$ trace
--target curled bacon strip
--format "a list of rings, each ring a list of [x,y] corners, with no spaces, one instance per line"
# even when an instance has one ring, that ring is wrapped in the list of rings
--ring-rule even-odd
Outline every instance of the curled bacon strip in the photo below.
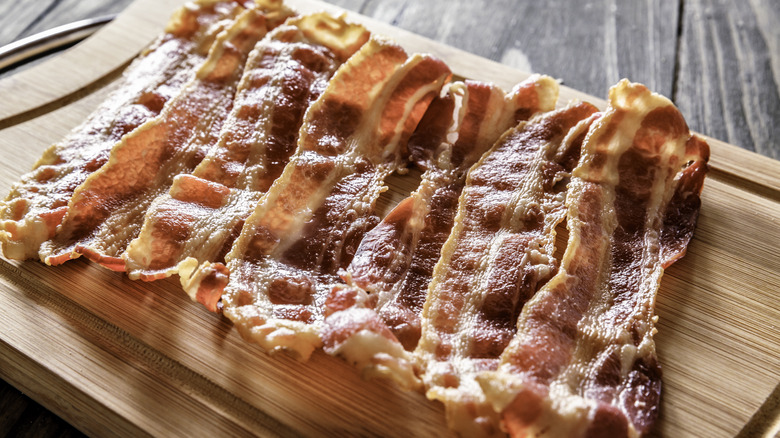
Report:
[[[178,93],[194,77],[196,69],[203,63],[216,36],[235,16],[246,8],[242,4],[252,2],[202,0],[179,9],[168,24],[165,32],[125,70],[120,86],[78,127],[73,130],[64,140],[48,148],[30,173],[23,176],[0,206],[0,238],[6,258],[24,259],[37,256],[41,243],[53,237],[67,210],[67,205],[75,189],[107,161],[111,149],[121,137],[158,115],[167,102]]]
[[[230,110],[238,81],[249,52],[267,31],[266,15],[257,9],[247,9],[240,14],[233,23],[220,34],[211,49],[207,60],[198,70],[195,78],[164,109],[161,114],[122,138],[112,150],[108,162],[85,180],[73,194],[60,230],[54,237],[41,246],[40,254],[45,263],[57,265],[82,254],[110,269],[123,271],[125,263],[120,257],[131,240],[138,235],[147,209],[153,200],[170,188],[174,176],[192,170],[216,142],[221,126]]]
[[[435,268],[422,315],[422,334],[415,352],[423,371],[422,376],[429,398],[442,401],[445,405],[448,421],[453,428],[466,435],[488,435],[498,432],[498,421],[475,379],[481,371],[497,368],[499,356],[514,334],[517,317],[524,304],[555,271],[557,264],[554,257],[555,227],[565,216],[564,206],[566,181],[579,155],[579,148],[596,108],[586,103],[578,103],[554,112],[543,114],[506,132],[489,152],[470,170],[459,204],[455,225],[442,250],[442,256]]]
[[[62,142],[51,147],[0,206],[0,242],[7,257],[24,259],[38,254],[46,263],[58,264],[82,254],[104,266],[150,280],[179,273],[186,292],[214,312],[222,308],[243,336],[271,351],[285,349],[305,360],[318,345],[357,364],[364,372],[391,377],[406,388],[424,384],[429,398],[444,402],[451,427],[468,436],[499,433],[499,424],[514,436],[636,436],[649,432],[658,414],[662,377],[653,341],[655,296],[664,269],[684,255],[696,223],[709,152],[708,144],[692,134],[672,102],[624,80],[610,91],[610,107],[603,115],[584,102],[538,116],[557,100],[557,86],[547,77],[522,83],[509,97],[492,85],[471,82],[452,84],[435,100],[451,72],[440,60],[424,55],[409,57],[399,46],[379,38],[369,39],[365,29],[322,14],[292,19],[256,45],[257,41],[292,15],[278,0],[234,1],[203,0],[179,10],[162,37],[125,72],[122,86]],[[380,223],[373,210],[388,175],[403,165],[407,151],[424,173],[419,188]],[[559,267],[554,255],[555,228],[568,213],[569,242]]]
[[[224,312],[235,324],[243,336],[270,350],[285,349],[305,360],[320,343],[319,332],[323,317],[323,302],[333,283],[338,280],[336,273],[347,265],[364,233],[378,223],[373,211],[375,201],[384,188],[383,179],[401,164],[403,147],[431,101],[451,74],[441,61],[429,56],[417,55],[409,58],[400,47],[387,41],[373,38],[338,70],[325,91],[307,112],[300,134],[298,150],[282,174],[263,197],[226,258],[229,281],[221,264],[205,264],[192,274],[183,272],[183,284],[194,299],[209,301],[223,291]]]
[[[304,113],[311,103],[317,99],[338,67],[368,40],[369,34],[362,26],[347,23],[326,13],[318,13],[289,20],[258,43],[247,62],[236,95],[232,112],[223,126],[218,143],[191,174],[178,175],[174,180],[170,192],[156,199],[148,211],[139,237],[130,243],[125,256],[129,277],[150,280],[169,276],[178,272],[178,264],[187,258],[187,264],[222,261],[259,199],[281,173],[295,149]]]
[[[485,373],[478,379],[495,409],[502,414],[504,427],[514,436],[636,436],[649,431],[658,414],[662,377],[653,342],[655,297],[664,268],[682,255],[690,239],[699,210],[699,195],[707,168],[709,149],[706,143],[690,133],[682,117],[671,102],[639,85],[624,80],[610,90],[610,108],[591,128],[584,145],[581,163],[574,171],[567,198],[569,241],[558,274],[525,306],[519,320],[517,334],[502,355],[498,371]]]
[[[389,376],[403,387],[415,387],[419,381],[411,368],[414,361],[408,353],[416,347],[420,334],[420,316],[434,266],[439,259],[441,249],[452,228],[459,198],[468,169],[492,146],[501,134],[522,119],[538,112],[553,110],[557,97],[558,85],[552,78],[536,76],[520,84],[508,95],[494,85],[470,81],[451,84],[442,95],[433,101],[409,142],[409,149],[414,162],[425,170],[418,189],[394,208],[381,223],[364,237],[351,264],[340,276],[354,287],[336,287],[326,303],[329,313],[322,333],[326,352],[339,355],[356,364],[366,374]]]

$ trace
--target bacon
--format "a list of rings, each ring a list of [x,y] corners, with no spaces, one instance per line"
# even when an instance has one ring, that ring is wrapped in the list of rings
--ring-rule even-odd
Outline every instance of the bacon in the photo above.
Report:
[[[579,166],[574,170],[567,198],[569,239],[558,273],[526,305],[520,317],[516,336],[504,351],[497,371],[483,373],[478,379],[489,401],[502,417],[504,427],[514,436],[636,436],[648,432],[657,418],[662,378],[654,343],[654,301],[664,268],[683,255],[693,232],[700,204],[699,196],[707,168],[709,150],[706,143],[690,133],[684,119],[669,100],[624,80],[610,90],[608,111],[590,127]]]
[[[336,287],[326,304],[329,313],[322,333],[326,352],[339,355],[356,364],[365,374],[389,376],[404,388],[416,387],[419,381],[413,373],[413,360],[407,352],[414,350],[420,336],[420,315],[434,267],[454,222],[458,201],[468,169],[491,147],[501,134],[522,119],[538,112],[552,110],[557,99],[558,85],[552,78],[535,76],[518,85],[508,97],[497,86],[472,81],[451,84],[443,95],[434,100],[409,142],[409,149],[414,162],[426,170],[418,189],[394,208],[381,223],[364,237],[351,264],[340,276],[354,287]]]
[[[224,314],[233,321],[242,335],[271,351],[284,349],[304,360],[321,344],[319,333],[323,318],[323,303],[333,283],[338,281],[337,272],[348,265],[364,233],[378,222],[373,212],[375,202],[382,190],[385,177],[401,165],[404,147],[430,102],[451,74],[441,61],[426,55],[408,56],[398,45],[373,37],[337,71],[324,93],[308,110],[300,133],[298,150],[282,174],[261,199],[226,258],[226,265],[205,263],[193,273],[182,272],[182,281],[190,295],[212,308],[221,293]]]
[[[235,1],[218,2],[202,0],[179,9],[168,24],[165,32],[125,70],[120,86],[79,126],[62,141],[47,149],[32,171],[21,178],[0,206],[0,240],[6,257],[18,259],[32,258],[38,253],[41,243],[51,238],[66,212],[68,203],[75,189],[107,161],[111,148],[124,135],[158,115],[167,102],[181,90],[195,75],[196,68],[203,63],[216,35],[239,13],[244,10],[243,2]]]
[[[187,264],[222,261],[238,234],[247,216],[251,213],[261,196],[281,173],[295,149],[305,110],[322,92],[336,69],[368,40],[369,34],[362,26],[349,24],[324,12],[286,21],[285,25],[277,28],[259,43],[248,60],[236,95],[233,109],[222,129],[218,143],[192,173],[179,175],[175,179],[169,193],[159,197],[150,208],[139,236],[128,247],[125,257],[129,277],[150,280],[166,277],[178,272],[178,264],[187,258]]]
[[[496,368],[500,354],[514,334],[517,317],[524,304],[556,270],[554,254],[555,228],[563,219],[566,180],[578,157],[580,146],[596,108],[586,103],[577,103],[557,111],[540,115],[506,132],[489,152],[470,170],[459,203],[455,224],[435,267],[422,314],[422,333],[415,354],[420,364],[427,397],[444,402],[450,426],[466,435],[490,435],[498,432],[498,421],[475,379],[480,372]]]
[[[211,49],[208,58],[196,73],[196,77],[167,105],[159,116],[147,122],[122,139],[112,150],[108,162],[93,174],[74,192],[60,230],[54,237],[41,246],[40,257],[48,264],[59,264],[82,255],[110,269],[124,271],[124,262],[120,257],[131,240],[138,235],[148,206],[159,195],[167,192],[175,175],[191,171],[215,143],[222,124],[230,110],[238,81],[248,54],[255,44],[267,32],[265,15],[257,9],[247,9],[241,13],[231,25],[220,34]]]

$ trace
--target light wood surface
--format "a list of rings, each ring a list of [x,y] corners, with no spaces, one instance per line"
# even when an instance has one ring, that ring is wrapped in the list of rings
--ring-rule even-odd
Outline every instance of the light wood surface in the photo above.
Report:
[[[239,337],[227,321],[190,302],[174,280],[151,283],[136,282],[79,259],[54,269],[33,261],[21,263],[0,259],[0,321],[0,376],[89,435],[146,435],[330,435],[445,436],[443,409],[416,393],[405,393],[384,382],[364,381],[347,364],[319,353],[303,365],[283,355],[271,357]],[[658,299],[659,331],[656,339],[665,377],[662,411],[656,434],[666,436],[730,436],[765,431],[777,420],[780,376],[780,307],[776,298],[780,285],[780,223],[780,163],[712,139],[712,170],[705,185],[700,222],[687,256],[667,271]],[[111,82],[130,55],[100,67],[104,73],[83,76],[83,83],[73,82],[75,89],[92,91],[63,106],[72,90],[41,89],[42,100],[31,103],[7,105],[6,128],[0,131],[0,192],[6,193],[11,184],[34,163],[45,147],[62,137],[99,103],[111,85],[88,88],[96,81]],[[495,81],[506,88],[528,74],[369,19],[369,28],[394,37],[409,50],[431,52],[443,58],[459,76]],[[134,20],[150,24],[137,39],[151,39],[163,26],[171,7],[154,0],[139,0],[123,15],[124,25],[135,29]],[[97,50],[126,44],[121,32],[111,32],[111,25],[90,41]],[[95,55],[79,46],[67,52],[73,62],[85,65],[95,61]],[[59,58],[36,66],[44,80],[56,78],[59,72],[48,67]],[[302,11],[333,7],[307,0],[290,1]],[[561,103],[571,98],[586,99],[602,105],[603,101],[565,88]],[[394,179],[396,187],[406,186],[403,179]],[[34,117],[18,118],[35,110]],[[30,69],[14,80],[24,80]]]

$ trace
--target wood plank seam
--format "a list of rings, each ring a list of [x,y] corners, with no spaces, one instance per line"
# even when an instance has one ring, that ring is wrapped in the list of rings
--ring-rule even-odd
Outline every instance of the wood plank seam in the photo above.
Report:
[[[62,0],[54,0],[42,11],[23,29],[18,34],[15,39],[19,39],[47,17],[56,7]]]
[[[671,92],[670,99],[677,105],[678,81],[681,59],[680,61],[681,45],[684,29],[684,20],[683,20],[685,8],[685,0],[678,0],[678,8],[676,34],[673,70],[672,77]]]

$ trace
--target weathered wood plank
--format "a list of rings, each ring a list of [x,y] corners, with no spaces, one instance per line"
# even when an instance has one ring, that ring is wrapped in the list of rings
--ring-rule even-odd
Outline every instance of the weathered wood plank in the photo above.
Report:
[[[644,83],[652,90],[671,98],[673,90],[677,34],[679,23],[679,5],[682,0],[646,0],[634,2],[614,0],[615,18],[615,36],[617,56],[616,65],[618,78],[626,77],[633,81]],[[610,81],[609,85],[615,82]]]
[[[27,34],[26,30],[41,16],[42,12],[51,7],[56,2],[53,0],[36,2],[36,7],[30,7],[30,3],[13,1],[4,1],[0,2],[0,45],[4,45],[23,37]]]
[[[62,25],[83,19],[119,13],[130,4],[132,0],[92,1],[86,2],[81,0],[48,0],[35,2],[23,1],[0,1],[0,45],[4,45],[16,40]]]
[[[627,2],[612,0],[598,0],[585,3],[566,0],[555,0],[544,2],[519,2],[512,0],[498,0],[487,3],[464,0],[445,1],[387,0],[333,0],[331,3],[481,56],[527,71],[545,73],[562,79],[566,85],[595,96],[604,96],[608,87],[623,77],[646,84],[658,92],[670,96],[672,91],[678,20],[678,0]]]
[[[780,2],[768,0],[757,0],[746,2],[691,0],[684,3],[679,58],[679,70],[675,95],[675,99],[693,129],[730,143],[776,159],[780,158],[780,124],[776,123],[780,115],[780,96],[777,91],[780,59]]]
[[[31,400],[5,381],[0,381],[0,436],[10,436],[11,431],[30,405],[35,404]]]
[[[0,46],[5,45],[26,37],[67,24],[86,19],[118,14],[130,4],[133,0],[104,0],[97,2],[87,2],[75,0],[32,2],[16,2],[0,0]],[[17,72],[37,66],[47,60],[60,55],[62,50],[73,45],[73,43],[67,45],[63,45],[60,50],[52,50],[36,56],[16,68],[8,68],[0,70],[0,78],[12,75]]]

